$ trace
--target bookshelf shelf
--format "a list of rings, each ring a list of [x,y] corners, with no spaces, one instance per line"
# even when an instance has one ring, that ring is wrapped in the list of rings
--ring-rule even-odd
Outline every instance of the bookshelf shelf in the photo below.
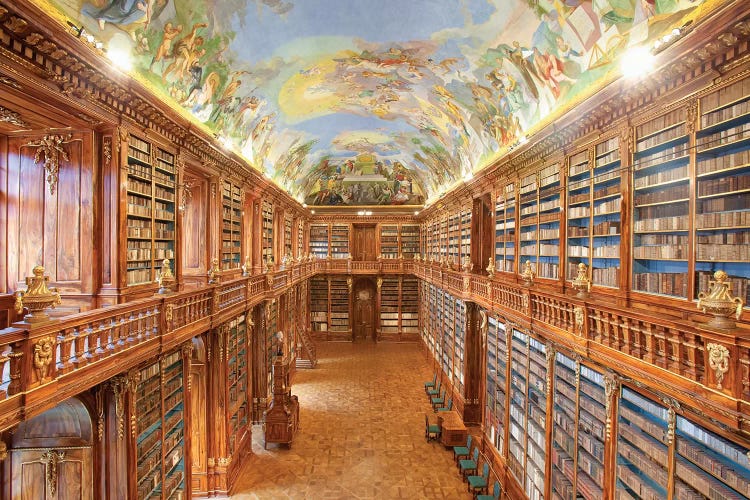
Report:
[[[495,204],[495,266],[498,271],[511,272],[515,272],[516,236],[516,198],[515,183],[508,183],[499,190]]]
[[[175,257],[175,196],[176,174],[173,154],[136,136],[130,135],[128,141],[127,166],[123,169],[126,177],[126,204],[125,222],[126,230],[125,281],[128,286],[151,283],[155,280],[165,257],[173,261]]]
[[[227,181],[222,181],[222,228],[221,265],[223,270],[239,269],[241,261],[242,195],[241,188]]]
[[[310,250],[317,259],[327,259],[329,254],[329,227],[326,223],[325,225],[310,225]]]
[[[264,200],[261,205],[262,209],[261,218],[262,227],[261,240],[261,255],[263,263],[274,262],[274,253],[273,249],[274,237],[274,206],[268,201]]]

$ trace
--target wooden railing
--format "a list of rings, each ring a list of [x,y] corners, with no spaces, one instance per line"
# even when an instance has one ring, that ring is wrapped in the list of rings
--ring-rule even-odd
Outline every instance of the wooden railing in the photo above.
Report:
[[[624,376],[651,385],[661,385],[662,389],[685,401],[690,401],[729,425],[750,432],[750,420],[746,416],[750,411],[750,325],[740,323],[734,331],[720,331],[704,326],[709,316],[677,310],[671,315],[666,313],[652,314],[642,308],[633,308],[627,299],[593,293],[585,299],[536,286],[527,287],[520,283],[497,276],[493,279],[477,274],[463,273],[431,264],[414,262],[409,265],[411,273],[459,297],[476,302],[489,310],[546,338],[615,369]],[[712,368],[709,358],[712,350],[716,353],[728,353],[727,370],[715,362]]]
[[[159,295],[102,309],[87,311],[36,325],[19,322],[8,328],[0,329],[0,431],[10,428],[22,420],[39,413],[66,398],[84,391],[140,364],[148,357],[173,348],[208,329],[218,326],[220,321],[244,311],[265,299],[278,296],[292,286],[318,273],[318,263],[306,262],[281,271],[238,279],[166,295]]]
[[[750,413],[750,329],[746,323],[731,332],[714,331],[681,314],[648,314],[642,310],[630,308],[627,300],[594,294],[584,299],[535,286],[525,287],[520,283],[447,269],[434,265],[407,260],[359,262],[344,260],[350,272],[367,273],[403,272],[413,274],[462,298],[476,303],[553,341],[609,366],[615,366],[625,376],[648,383],[668,384],[674,397],[692,398],[726,423],[750,431],[750,421],[741,415]],[[320,273],[331,273],[331,261],[320,260],[298,264],[272,273],[238,278],[231,281],[76,314],[36,326],[19,323],[0,331],[0,432],[26,418],[135,366],[145,358],[174,347],[264,300],[284,293],[289,287]],[[726,347],[729,369],[724,373],[709,361],[711,350],[723,352]]]

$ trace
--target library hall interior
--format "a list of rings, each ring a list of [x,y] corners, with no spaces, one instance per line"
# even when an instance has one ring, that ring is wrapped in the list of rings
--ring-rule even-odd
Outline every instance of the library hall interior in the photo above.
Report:
[[[0,500],[378,499],[523,500],[742,500],[750,495],[750,0],[0,0],[0,255]]]

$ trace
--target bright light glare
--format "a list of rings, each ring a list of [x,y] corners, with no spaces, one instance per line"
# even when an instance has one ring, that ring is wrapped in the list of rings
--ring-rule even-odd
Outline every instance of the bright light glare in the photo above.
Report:
[[[114,66],[124,71],[128,71],[132,69],[132,60],[128,51],[120,48],[110,48],[107,52],[108,57]]]
[[[630,48],[622,57],[620,66],[622,72],[625,77],[632,78],[642,77],[652,71],[654,64],[654,57],[649,48],[642,46],[636,46]]]

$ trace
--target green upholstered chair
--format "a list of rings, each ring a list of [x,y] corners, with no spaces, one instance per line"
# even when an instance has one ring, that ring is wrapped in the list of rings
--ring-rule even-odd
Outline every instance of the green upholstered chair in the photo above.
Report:
[[[468,491],[472,493],[485,493],[488,486],[489,474],[489,464],[485,462],[482,469],[482,475],[471,475],[467,477],[468,485]]]
[[[427,441],[439,439],[441,431],[440,426],[436,425],[430,424],[428,415],[425,413],[425,436]]]
[[[445,411],[451,411],[453,406],[453,399],[451,398],[449,398],[446,405],[442,407],[437,409],[438,412]]]
[[[476,473],[478,468],[479,449],[475,447],[471,458],[467,458],[459,460],[458,465],[463,478],[464,477],[471,473]]]
[[[424,382],[424,387],[425,391],[432,389],[436,386],[437,380],[437,373],[434,373],[433,380]]]
[[[492,495],[487,495],[483,494],[476,497],[476,500],[498,500],[500,496],[501,492],[501,487],[498,481],[494,482],[493,493]]]
[[[444,388],[441,395],[436,397],[432,397],[431,399],[431,403],[433,408],[433,411],[436,411],[438,407],[443,407],[445,404],[445,399],[446,391]]]
[[[462,458],[468,458],[471,452],[472,436],[470,433],[467,438],[467,442],[465,446],[453,446],[453,452],[454,460],[458,465],[458,461]]]
[[[442,381],[441,381],[439,382],[438,382],[437,386],[431,389],[427,389],[426,391],[429,398],[430,397],[431,398],[439,395],[441,387],[442,387]]]

